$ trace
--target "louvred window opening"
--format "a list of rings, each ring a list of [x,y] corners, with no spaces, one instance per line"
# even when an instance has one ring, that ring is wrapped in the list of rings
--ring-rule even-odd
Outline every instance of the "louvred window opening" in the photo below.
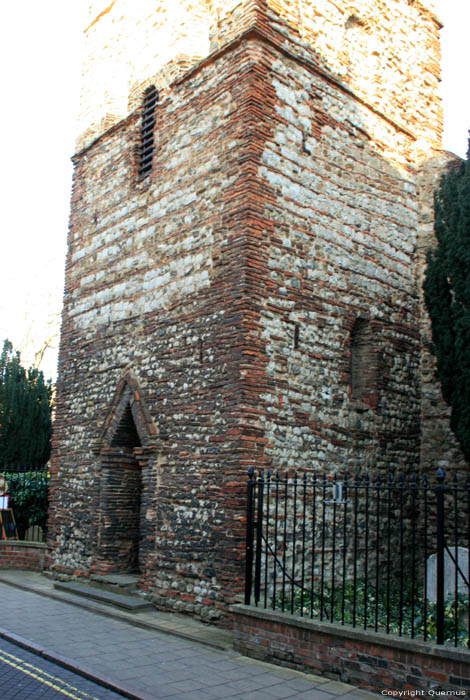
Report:
[[[151,86],[146,92],[144,97],[141,133],[140,156],[138,174],[139,178],[143,178],[151,171],[154,151],[154,137],[155,113],[155,109],[158,98],[158,93],[155,87]]]

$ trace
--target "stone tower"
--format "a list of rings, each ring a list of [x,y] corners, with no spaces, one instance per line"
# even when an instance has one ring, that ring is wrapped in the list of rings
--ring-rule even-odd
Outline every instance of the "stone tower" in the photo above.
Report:
[[[87,30],[82,99],[70,222],[51,489],[50,569],[61,574],[139,571],[141,585],[161,605],[210,618],[221,617],[242,586],[245,475],[248,465],[285,470],[414,469],[419,459],[421,428],[421,310],[418,282],[422,244],[429,232],[430,163],[440,159],[441,110],[437,92],[439,77],[439,23],[428,0],[110,0],[92,3]]]

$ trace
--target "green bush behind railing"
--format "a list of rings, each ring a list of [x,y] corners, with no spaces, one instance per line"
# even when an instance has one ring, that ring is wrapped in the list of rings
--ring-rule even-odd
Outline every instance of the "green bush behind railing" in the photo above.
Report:
[[[395,581],[389,586],[381,582],[378,588],[370,584],[366,587],[364,580],[358,580],[355,585],[351,582],[337,585],[333,591],[331,586],[324,584],[323,595],[315,592],[313,597],[309,591],[302,592],[296,589],[292,598],[290,587],[286,587],[285,595],[277,595],[272,607],[295,614],[335,623],[353,625],[360,628],[436,641],[436,603],[425,599],[424,585],[416,585],[413,592],[410,584],[405,584],[400,593],[400,586]],[[468,618],[470,609],[468,593],[459,592],[456,601],[452,595],[446,599],[444,613],[444,641],[455,645],[469,647]]]
[[[1,472],[8,483],[8,492],[10,496],[10,504],[13,510],[19,537],[24,540],[26,531],[33,526],[39,526],[45,536],[47,529],[48,505],[48,493],[49,473],[45,471],[5,472]]]

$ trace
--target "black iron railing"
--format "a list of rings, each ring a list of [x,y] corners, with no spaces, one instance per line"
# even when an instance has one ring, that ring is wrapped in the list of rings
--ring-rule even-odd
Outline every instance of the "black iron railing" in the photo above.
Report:
[[[0,467],[0,539],[16,539],[37,542],[45,541],[47,526],[49,470],[41,465],[13,465],[4,465]]]
[[[470,559],[470,477],[446,479],[441,469],[432,482],[425,477],[390,475],[373,478],[367,476],[302,474],[282,475],[249,470],[247,500],[246,567],[245,603],[335,623],[431,641],[469,646],[470,630],[469,603]]]

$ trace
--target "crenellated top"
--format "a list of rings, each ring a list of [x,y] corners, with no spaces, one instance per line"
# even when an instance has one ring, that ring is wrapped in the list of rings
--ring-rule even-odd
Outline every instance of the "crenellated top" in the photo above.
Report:
[[[173,83],[200,62],[251,31],[299,59],[311,63],[356,94],[359,99],[412,132],[418,141],[439,149],[442,127],[441,105],[437,92],[440,75],[439,23],[432,0],[139,0],[96,0],[89,5],[88,25],[84,32],[85,44],[77,150],[84,148],[105,130],[125,117],[140,105],[143,92],[151,83],[164,95]],[[413,126],[408,125],[411,114]]]

